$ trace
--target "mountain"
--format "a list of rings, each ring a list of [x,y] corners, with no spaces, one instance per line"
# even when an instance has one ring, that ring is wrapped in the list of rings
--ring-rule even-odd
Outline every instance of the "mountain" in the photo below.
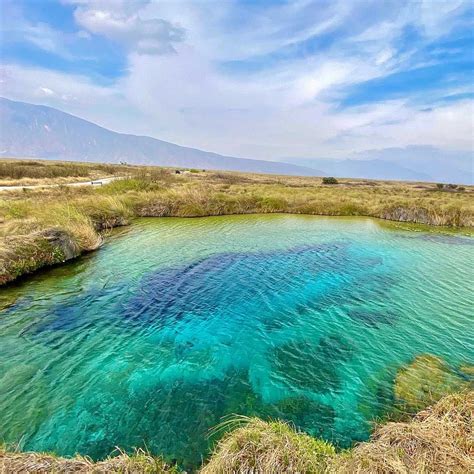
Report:
[[[289,159],[296,164],[311,167],[316,167],[322,170],[328,175],[336,177],[394,180],[421,181],[432,181],[431,176],[423,172],[419,172],[406,168],[395,163],[384,161],[378,159],[366,160],[344,159],[346,160],[320,159]]]
[[[444,150],[430,146],[408,146],[403,148],[399,147],[395,147],[378,150],[368,150],[355,155],[358,159],[362,158],[367,159],[376,159],[382,162],[395,164],[426,173],[430,176],[430,180],[436,182],[445,182],[465,184],[472,184],[474,181],[474,172],[473,151]]]
[[[36,105],[0,98],[0,156],[17,157],[33,157],[63,160],[119,163],[124,161],[130,164],[142,164],[194,168],[310,176],[325,175],[318,170],[293,164],[231,157],[177,145],[149,137],[125,134],[114,132],[82,119],[50,107]]]
[[[473,173],[473,154],[469,151],[456,151],[439,149],[431,146],[408,146],[403,148],[398,147],[370,150],[354,153],[344,160],[309,158],[284,158],[285,161],[302,166],[320,169],[329,176],[344,177],[393,180],[420,181],[465,184],[472,184],[474,180]]]

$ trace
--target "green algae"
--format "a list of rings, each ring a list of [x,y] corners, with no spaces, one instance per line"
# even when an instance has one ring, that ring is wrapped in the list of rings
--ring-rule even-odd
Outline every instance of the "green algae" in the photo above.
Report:
[[[397,402],[407,410],[413,412],[418,411],[426,407],[439,400],[446,395],[464,390],[469,388],[469,382],[454,371],[450,367],[442,358],[429,354],[423,354],[418,356],[408,365],[398,371],[395,381],[394,387],[394,391]]]

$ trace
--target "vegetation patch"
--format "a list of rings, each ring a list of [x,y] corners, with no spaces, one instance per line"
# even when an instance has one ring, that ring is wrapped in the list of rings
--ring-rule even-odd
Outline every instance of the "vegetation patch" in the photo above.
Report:
[[[407,366],[398,371],[395,381],[394,390],[396,401],[401,407],[404,410],[412,413],[424,408],[439,400],[445,395],[463,390],[469,389],[472,384],[467,374],[463,378],[462,374],[453,371],[441,358],[428,354],[424,354],[418,356]],[[467,365],[464,370],[469,369]]]
[[[331,473],[361,473],[374,474],[391,473],[395,474],[418,473],[463,473],[474,472],[474,391],[446,396],[430,408],[418,413],[413,420],[405,423],[387,423],[376,428],[369,442],[363,443],[351,450],[333,457],[327,469]]]
[[[93,462],[89,458],[78,456],[71,458],[63,458],[47,453],[42,453],[28,452],[22,453],[8,450],[4,448],[0,447],[0,472],[7,474],[26,473],[80,473],[97,474],[120,473],[120,474],[151,473],[158,474],[163,473],[175,473],[179,472],[176,468],[172,467],[167,464],[160,458],[151,455],[142,450],[136,450],[133,454],[129,454],[122,452],[118,455],[99,462]]]
[[[315,473],[324,472],[328,461],[335,453],[334,447],[330,444],[302,433],[298,433],[287,424],[281,421],[266,422],[260,419],[239,417],[223,424],[220,428],[228,428],[233,425],[241,425],[236,429],[225,434],[217,446],[208,464],[201,469],[201,474],[253,473]]]

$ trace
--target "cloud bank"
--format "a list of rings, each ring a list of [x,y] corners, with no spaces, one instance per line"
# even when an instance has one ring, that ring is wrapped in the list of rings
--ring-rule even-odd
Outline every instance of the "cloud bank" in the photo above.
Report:
[[[450,150],[473,150],[472,54],[472,4],[467,1],[439,2],[434,9],[432,1],[319,1],[266,2],[69,0],[56,3],[49,18],[41,18],[36,1],[15,2],[7,10],[10,20],[1,24],[7,52],[1,75],[1,95],[14,99],[51,105],[118,131],[149,135],[172,142],[231,155],[276,160],[287,156],[341,158],[366,150],[394,147],[428,146]]]

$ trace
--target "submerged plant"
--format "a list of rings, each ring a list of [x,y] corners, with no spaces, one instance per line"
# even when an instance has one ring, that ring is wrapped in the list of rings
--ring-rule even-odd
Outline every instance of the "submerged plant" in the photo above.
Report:
[[[429,354],[424,354],[418,356],[407,366],[399,370],[395,380],[394,391],[397,402],[406,410],[410,412],[414,412],[424,408],[437,401],[445,395],[469,388],[469,381],[465,378],[456,373],[439,357]]]

